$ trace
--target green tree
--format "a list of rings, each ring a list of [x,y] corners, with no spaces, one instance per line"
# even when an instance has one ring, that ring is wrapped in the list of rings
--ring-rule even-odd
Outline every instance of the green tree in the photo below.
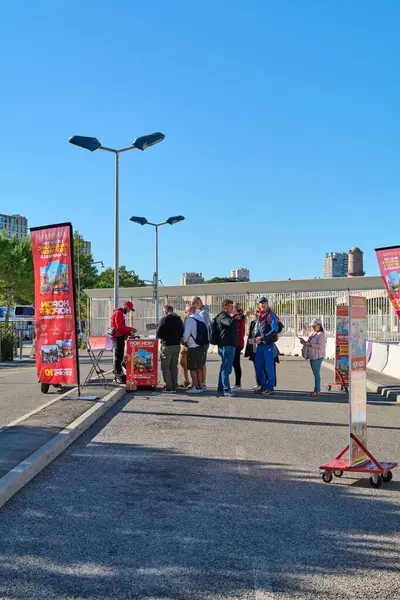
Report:
[[[134,270],[128,270],[125,265],[121,265],[119,269],[119,279],[120,287],[141,287],[145,285],[145,281],[141,280]],[[114,284],[114,269],[110,267],[106,269],[98,276],[97,281],[94,286],[96,288],[113,288]]]
[[[236,278],[228,277],[215,277],[211,279],[204,282],[207,284],[218,283],[226,283],[235,282],[237,281]]]
[[[83,290],[95,287],[97,280],[98,282],[99,274],[96,265],[93,265],[93,256],[91,255],[84,254],[83,250],[84,244],[84,239],[80,232],[75,230],[74,233],[74,261],[77,295],[77,301],[80,307],[80,314],[83,319],[87,318],[87,296]]]
[[[11,238],[4,233],[0,235],[0,302],[6,306],[7,310],[5,318],[5,326],[7,326],[9,321],[11,308],[16,304],[32,304],[34,297],[34,281],[31,242],[29,236],[21,239],[16,237]]]

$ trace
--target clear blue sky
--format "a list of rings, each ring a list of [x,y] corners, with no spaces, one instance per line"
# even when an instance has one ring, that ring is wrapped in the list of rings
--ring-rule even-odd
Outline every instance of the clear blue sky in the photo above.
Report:
[[[91,153],[67,144],[72,134],[96,136],[105,146],[118,147],[129,145],[136,136],[155,131],[165,132],[166,141],[144,152],[134,151],[121,156],[120,212],[121,262],[149,280],[154,269],[154,230],[129,223],[128,218],[134,214],[161,221],[172,214],[185,214],[186,222],[160,230],[160,276],[165,284],[177,283],[183,271],[202,271],[206,277],[229,275],[232,268],[248,266],[253,281],[321,276],[324,252],[347,250],[356,245],[363,249],[367,274],[378,274],[373,248],[399,243],[400,73],[400,2],[363,0],[324,2],[320,0],[209,0],[133,1],[71,0],[64,2],[38,0],[34,2],[3,2],[0,11],[0,46],[2,91],[0,97],[1,133],[0,211],[26,214],[31,226],[70,220],[92,244],[95,259],[113,264],[113,217],[114,167],[112,155],[99,151]]]

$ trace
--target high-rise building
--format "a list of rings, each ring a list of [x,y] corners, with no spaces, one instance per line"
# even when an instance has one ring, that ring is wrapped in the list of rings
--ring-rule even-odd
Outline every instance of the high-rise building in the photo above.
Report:
[[[189,272],[187,273],[183,273],[183,275],[181,279],[181,285],[192,285],[204,283],[204,278],[202,274],[203,273]]]
[[[341,277],[347,277],[348,269],[348,253],[344,252],[332,252],[325,255],[323,266],[323,274],[324,278]]]
[[[249,281],[250,279],[250,274],[249,269],[245,268],[239,268],[231,271],[231,277],[237,280],[238,281]]]
[[[82,254],[89,256],[92,254],[91,249],[91,242],[89,241],[83,241]]]
[[[28,235],[28,222],[26,218],[18,214],[14,214],[10,215],[0,214],[0,232],[4,231],[8,236],[12,238],[16,237],[18,238],[22,238]]]

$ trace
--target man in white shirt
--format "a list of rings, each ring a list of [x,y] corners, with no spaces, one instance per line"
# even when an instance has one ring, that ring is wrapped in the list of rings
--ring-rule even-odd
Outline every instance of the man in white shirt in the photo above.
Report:
[[[196,307],[192,305],[188,307],[186,311],[187,317],[184,328],[183,341],[188,346],[187,363],[188,369],[190,370],[193,386],[192,388],[188,389],[188,393],[195,394],[203,392],[202,385],[203,381],[202,374],[204,351],[204,347],[196,343],[197,333],[197,323],[201,321],[204,325],[204,321],[200,315],[196,314]]]
[[[209,307],[203,304],[202,299],[198,296],[194,296],[192,299],[192,305],[195,306],[198,315],[202,317],[209,331],[211,324],[211,318],[209,312]],[[203,360],[202,367],[202,385],[203,391],[207,391],[206,380],[206,370],[207,354],[209,347],[209,343],[204,346]]]

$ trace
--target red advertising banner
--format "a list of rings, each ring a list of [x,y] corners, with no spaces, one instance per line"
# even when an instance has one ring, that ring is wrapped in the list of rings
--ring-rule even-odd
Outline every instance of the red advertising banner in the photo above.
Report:
[[[62,224],[36,228],[31,228],[32,248],[34,269],[35,299],[36,364],[39,383],[72,385],[79,384],[79,359],[77,347],[77,342],[73,261],[73,243],[72,226],[69,222]]]
[[[126,375],[127,389],[134,383],[139,387],[156,387],[158,382],[158,339],[128,339],[127,344]]]
[[[396,246],[391,247],[375,249],[376,253],[381,275],[389,298],[399,318],[400,318],[400,247]]]
[[[367,448],[367,398],[366,375],[366,344],[367,322],[367,310],[366,297],[350,296],[349,301],[349,349],[350,371],[350,400],[349,404],[350,412],[350,432]],[[360,446],[356,443],[354,439],[350,436],[349,444],[350,466],[355,466],[360,464],[367,460],[367,456]]]
[[[347,305],[338,305],[336,308],[336,328],[335,373],[335,383],[340,384],[349,384],[349,349],[348,345],[349,341],[349,311]]]

